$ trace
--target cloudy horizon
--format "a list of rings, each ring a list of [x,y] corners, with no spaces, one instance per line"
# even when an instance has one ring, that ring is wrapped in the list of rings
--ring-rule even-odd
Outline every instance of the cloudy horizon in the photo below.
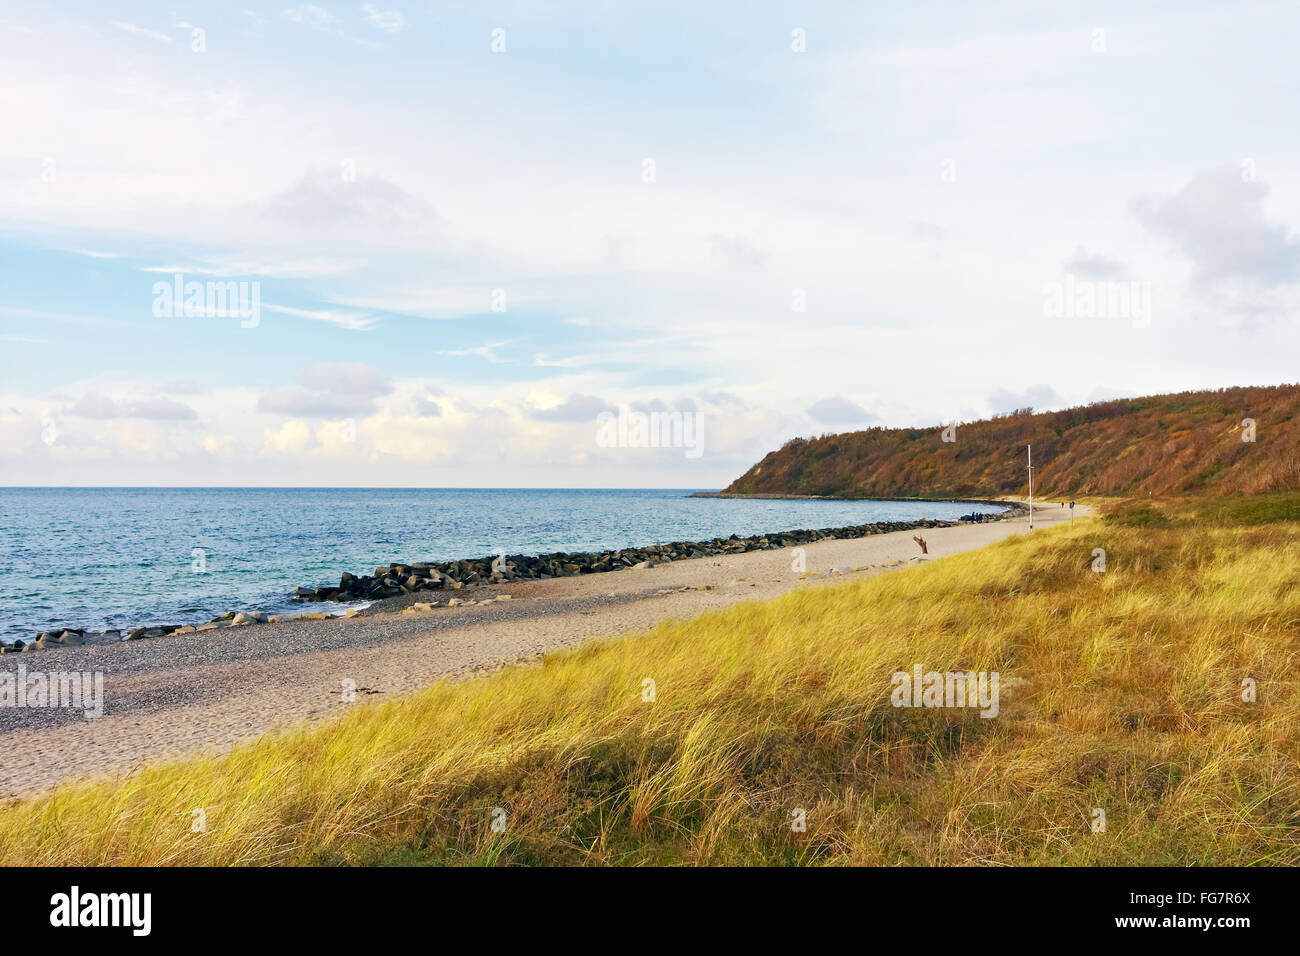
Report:
[[[915,426],[1155,393],[1296,381],[1300,276],[1300,135],[1285,108],[1300,90],[1292,53],[1300,11],[1283,3],[1170,3],[1062,5],[921,3],[898,9],[756,3],[741,17],[680,3],[645,12],[603,4],[289,3],[267,7],[127,2],[110,15],[88,3],[0,12],[0,355],[0,484],[717,488],[789,439],[875,426]],[[696,416],[703,453],[602,443],[599,421],[621,411]],[[209,309],[214,291],[257,304],[255,314]],[[197,283],[208,302],[189,310],[176,286]]]

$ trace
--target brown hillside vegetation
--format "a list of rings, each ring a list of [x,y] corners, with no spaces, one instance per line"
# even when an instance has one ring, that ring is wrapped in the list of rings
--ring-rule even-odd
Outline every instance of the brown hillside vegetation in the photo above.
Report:
[[[795,438],[762,460],[723,491],[732,494],[798,494],[845,497],[967,497],[1027,494],[1026,445],[1033,444],[1035,496],[1170,494],[1251,494],[1300,490],[1300,384],[1265,387],[1243,387],[1114,400],[1038,415],[1028,408],[989,420],[958,424],[953,442],[944,442],[942,425],[925,428],[878,428],[811,439]],[[1250,424],[1253,420],[1255,441],[1248,441]]]

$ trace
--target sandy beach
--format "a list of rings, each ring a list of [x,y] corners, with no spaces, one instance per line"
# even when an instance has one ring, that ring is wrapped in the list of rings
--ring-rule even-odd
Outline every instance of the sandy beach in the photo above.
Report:
[[[0,797],[22,796],[71,778],[115,778],[152,759],[226,750],[237,743],[298,722],[323,720],[345,711],[344,686],[355,686],[358,701],[409,691],[441,679],[470,677],[594,639],[642,631],[668,619],[682,619],[744,600],[773,598],[796,588],[831,586],[973,549],[1027,530],[1028,517],[923,531],[930,552],[923,559],[910,531],[805,545],[805,574],[794,571],[792,549],[704,557],[641,569],[461,590],[456,598],[487,603],[402,614],[404,608],[431,595],[410,595],[381,602],[354,618],[288,621],[108,645],[61,648],[0,657],[0,670],[104,672],[104,715],[90,721],[79,711],[47,708],[0,709]],[[1034,506],[1036,529],[1069,520],[1069,511],[1053,502]]]

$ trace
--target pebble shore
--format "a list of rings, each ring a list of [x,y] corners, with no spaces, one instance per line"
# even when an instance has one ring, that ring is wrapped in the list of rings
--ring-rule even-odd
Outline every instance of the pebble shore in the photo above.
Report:
[[[780,550],[822,541],[1001,520],[1022,515],[1025,506],[1004,501],[1007,510],[995,513],[973,512],[954,521],[928,519],[900,522],[883,522],[823,529],[801,529],[742,537],[735,535],[698,542],[679,542],[601,552],[558,552],[533,556],[504,554],[443,562],[393,563],[366,576],[343,572],[338,586],[298,587],[291,596],[298,602],[378,602],[422,592],[441,592],[530,580],[542,580],[653,567],[673,561],[764,550]],[[78,628],[51,628],[37,633],[32,641],[17,640],[11,645],[0,645],[0,654],[43,650],[51,648],[138,640],[221,630],[255,624],[273,623],[291,617],[321,620],[331,616],[319,611],[298,615],[269,615],[258,610],[231,611],[198,625],[159,624],[118,631],[89,632]],[[474,603],[469,599],[452,597],[445,601],[423,601],[420,610]],[[349,609],[344,615],[355,616],[359,610]]]

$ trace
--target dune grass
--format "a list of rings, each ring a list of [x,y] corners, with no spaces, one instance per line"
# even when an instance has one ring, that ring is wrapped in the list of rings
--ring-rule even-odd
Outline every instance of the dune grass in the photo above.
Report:
[[[1300,525],[1286,521],[1240,525],[1231,510],[1188,505],[1165,517],[1124,520],[1125,509],[865,581],[805,589],[544,658],[542,663],[459,684],[444,683],[381,703],[361,703],[341,719],[248,743],[226,756],[147,766],[122,782],[71,786],[0,810],[0,864],[1068,864],[1300,864]],[[894,708],[890,702],[891,674],[926,669],[1000,672],[1000,713],[987,720],[971,709]],[[1094,807],[1106,811],[1106,832],[1091,832]],[[191,832],[194,809],[206,811],[206,832]],[[1093,572],[1094,548],[1106,549],[1106,572]],[[1241,699],[1246,677],[1257,682],[1256,702]],[[802,809],[807,829],[790,825]]]

